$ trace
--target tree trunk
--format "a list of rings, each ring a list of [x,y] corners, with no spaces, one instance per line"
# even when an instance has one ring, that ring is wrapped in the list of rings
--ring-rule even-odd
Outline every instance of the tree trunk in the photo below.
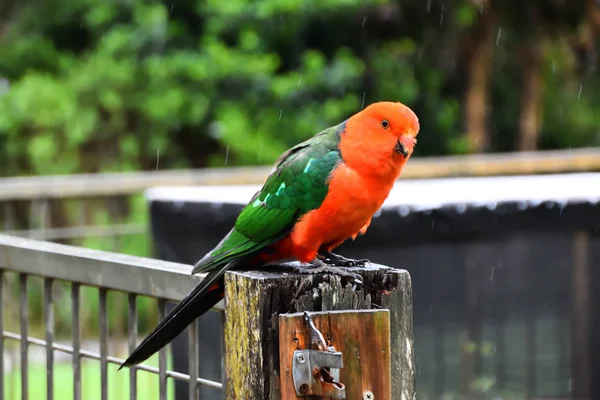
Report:
[[[535,151],[537,148],[538,139],[542,124],[542,99],[543,89],[542,56],[539,46],[534,41],[525,48],[525,54],[523,66],[523,86],[521,100],[521,111],[519,123],[519,134],[517,146],[518,151]]]
[[[487,100],[489,88],[491,71],[492,51],[492,45],[491,34],[493,23],[492,10],[488,5],[474,28],[469,33],[471,38],[470,49],[468,56],[467,67],[468,81],[466,95],[465,120],[466,133],[470,151],[478,153],[487,151],[489,147],[489,139],[487,129]]]

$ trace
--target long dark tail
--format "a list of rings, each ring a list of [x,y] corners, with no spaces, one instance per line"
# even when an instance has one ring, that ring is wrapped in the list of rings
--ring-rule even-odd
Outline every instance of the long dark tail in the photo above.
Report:
[[[224,297],[224,273],[240,261],[235,259],[234,261],[221,266],[217,269],[211,272],[180,302],[176,306],[137,347],[120,367],[119,369],[143,362],[170,342],[198,317],[209,310]]]

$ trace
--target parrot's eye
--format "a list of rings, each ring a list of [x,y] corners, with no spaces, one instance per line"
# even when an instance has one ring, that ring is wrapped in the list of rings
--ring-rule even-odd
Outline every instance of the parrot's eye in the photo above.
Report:
[[[389,128],[390,124],[389,121],[386,120],[382,120],[381,125],[384,129],[385,129]]]

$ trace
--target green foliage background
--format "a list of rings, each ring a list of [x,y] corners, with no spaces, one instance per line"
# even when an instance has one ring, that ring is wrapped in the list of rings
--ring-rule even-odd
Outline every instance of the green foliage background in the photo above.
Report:
[[[462,130],[462,101],[465,85],[462,41],[479,17],[482,2],[466,1],[319,0],[197,1],[45,0],[41,2],[9,0],[3,7],[4,22],[0,31],[0,108],[0,176],[136,170],[162,168],[263,164],[270,163],[286,148],[359,110],[365,104],[380,100],[399,100],[412,106],[421,117],[422,133],[418,150],[421,155],[466,152]],[[544,149],[598,144],[600,122],[595,109],[598,103],[598,81],[578,72],[576,55],[559,33],[543,43],[546,88],[544,94],[545,113],[541,144]],[[494,51],[493,108],[490,118],[492,150],[512,150],[519,105],[519,60],[513,50],[526,33],[519,29],[518,10],[511,11],[509,1],[498,16],[502,34]],[[583,25],[581,1],[571,5],[575,18],[571,32]]]

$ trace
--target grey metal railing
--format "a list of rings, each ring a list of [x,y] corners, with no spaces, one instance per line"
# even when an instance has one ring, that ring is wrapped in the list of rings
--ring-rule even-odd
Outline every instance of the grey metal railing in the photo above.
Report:
[[[30,345],[46,347],[47,399],[53,399],[55,351],[72,354],[73,392],[75,400],[82,399],[82,358],[96,360],[100,363],[101,399],[108,399],[108,363],[121,364],[124,360],[108,354],[108,323],[107,292],[112,291],[128,292],[128,351],[133,350],[136,345],[138,326],[136,302],[139,296],[148,296],[157,299],[157,311],[159,320],[165,316],[166,302],[170,300],[179,301],[201,280],[203,276],[190,276],[191,266],[181,264],[104,252],[4,235],[0,235],[0,313],[0,329],[2,336],[0,343],[0,360],[4,360],[5,340],[19,341],[22,400],[28,398],[29,373],[28,354]],[[157,375],[157,387],[160,399],[167,399],[167,379],[173,379],[188,382],[190,386],[190,398],[194,400],[199,385],[222,389],[222,383],[198,378],[198,357],[189,357],[189,375],[167,369],[167,353],[165,348],[159,352],[159,368],[142,364],[129,370],[130,398],[137,400],[136,371],[145,371]],[[82,349],[80,316],[81,312],[80,290],[82,286],[98,287],[99,315],[99,353]],[[72,337],[70,347],[55,342],[55,329],[53,287],[57,281],[70,282]],[[29,336],[28,278],[32,276],[42,277],[43,281],[44,339]],[[4,275],[14,273],[18,275],[18,303],[20,333],[5,331],[6,292]],[[198,338],[196,324],[191,324],[188,330],[189,354],[197,354]],[[5,377],[4,364],[0,361],[0,400],[4,400]],[[223,311],[222,301],[214,308]]]
[[[0,194],[0,233],[7,235],[24,237],[49,241],[71,241],[75,239],[94,238],[109,238],[116,242],[122,237],[127,236],[144,235],[148,234],[148,226],[144,223],[115,223],[119,218],[109,206],[111,202],[118,198],[118,194],[111,196],[91,198],[87,197],[81,193],[76,197],[64,196],[59,199],[54,199],[47,197],[31,198],[26,191],[22,193],[12,192],[13,199],[3,199]],[[78,221],[72,221],[68,226],[58,227],[54,226],[51,216],[55,211],[59,211],[67,201],[77,202],[78,210],[75,214],[79,215]],[[96,206],[100,201],[104,201],[102,210],[109,213],[111,222],[106,225],[94,225],[87,222],[85,216],[91,208],[90,204],[95,202]],[[27,206],[25,222],[21,221],[20,227],[17,226],[17,212],[15,208],[15,202],[21,202]],[[2,191],[2,182],[9,181],[15,178],[0,178],[0,191]],[[113,251],[120,250],[118,245],[113,244]],[[131,192],[129,196],[137,194],[135,192]]]

